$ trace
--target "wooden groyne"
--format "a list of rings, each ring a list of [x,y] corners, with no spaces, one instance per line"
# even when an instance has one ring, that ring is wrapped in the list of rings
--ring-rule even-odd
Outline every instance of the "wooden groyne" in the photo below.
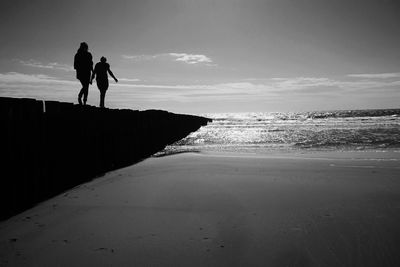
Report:
[[[167,145],[176,142],[209,122],[209,119],[197,116],[177,114],[159,110],[152,110],[142,111],[123,109],[102,109],[90,106],[83,106],[53,101],[40,101],[32,99],[0,98],[1,151],[2,157],[1,162],[0,219],[4,219],[28,208],[39,202],[112,170],[133,164],[161,150]]]

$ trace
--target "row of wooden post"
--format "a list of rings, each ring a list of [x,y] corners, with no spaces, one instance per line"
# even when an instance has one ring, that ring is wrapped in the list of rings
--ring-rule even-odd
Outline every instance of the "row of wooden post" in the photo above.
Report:
[[[167,145],[176,142],[209,122],[206,118],[195,116],[169,113],[165,111],[157,110],[140,111],[134,110],[102,109],[90,106],[85,106],[53,101],[40,101],[33,99],[0,98],[0,131],[2,160],[0,199],[0,219],[4,219],[25,209],[39,202],[111,170],[130,165],[161,150]]]

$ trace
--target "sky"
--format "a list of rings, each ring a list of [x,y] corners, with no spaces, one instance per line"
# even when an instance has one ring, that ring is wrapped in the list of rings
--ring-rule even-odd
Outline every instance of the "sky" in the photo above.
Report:
[[[273,112],[379,108],[400,108],[400,2],[396,0],[178,0],[140,0],[120,1],[98,0],[76,1],[44,0],[2,0],[0,15],[0,96],[21,97],[72,102],[76,103],[80,85],[73,68],[73,59],[81,41],[87,42],[95,63],[105,56],[119,82],[110,81],[110,85],[106,98],[106,106],[113,108],[148,109],[162,109],[174,112],[200,114],[216,112]],[[89,89],[89,104],[98,105],[99,93],[95,83]]]

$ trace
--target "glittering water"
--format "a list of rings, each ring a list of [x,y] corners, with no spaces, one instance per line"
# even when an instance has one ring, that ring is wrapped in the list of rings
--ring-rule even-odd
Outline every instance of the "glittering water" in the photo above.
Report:
[[[189,151],[218,151],[263,152],[273,150],[380,150],[400,148],[400,109],[391,109],[389,110],[361,110],[293,113],[233,113],[201,114],[204,116],[213,119],[213,122],[193,133],[187,137],[166,148],[163,153],[171,153]]]

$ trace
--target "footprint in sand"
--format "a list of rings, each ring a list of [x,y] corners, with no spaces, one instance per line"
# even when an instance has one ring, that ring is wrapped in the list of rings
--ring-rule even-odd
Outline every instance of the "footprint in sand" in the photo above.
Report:
[[[114,253],[114,249],[104,248],[106,247],[101,247],[94,250],[97,251],[105,251],[109,252]]]
[[[36,222],[35,221],[35,225],[36,225],[40,228],[46,227],[45,226],[45,224],[40,223]]]
[[[214,239],[209,237],[203,237],[201,241],[204,242],[213,242]]]

